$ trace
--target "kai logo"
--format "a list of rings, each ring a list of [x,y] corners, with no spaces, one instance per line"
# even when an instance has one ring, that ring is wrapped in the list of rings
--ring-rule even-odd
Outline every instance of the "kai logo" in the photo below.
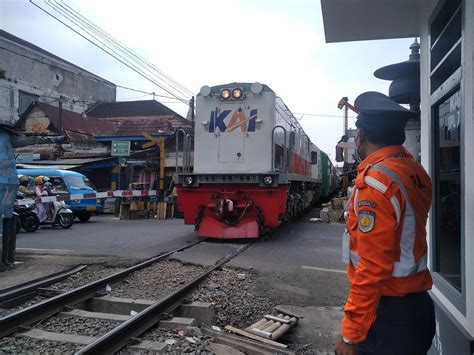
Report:
[[[257,109],[252,109],[247,117],[244,111],[240,108],[236,110],[225,110],[220,113],[216,111],[211,111],[210,116],[209,133],[214,133],[217,128],[222,132],[231,132],[235,131],[246,132],[255,132],[255,128],[257,116]]]

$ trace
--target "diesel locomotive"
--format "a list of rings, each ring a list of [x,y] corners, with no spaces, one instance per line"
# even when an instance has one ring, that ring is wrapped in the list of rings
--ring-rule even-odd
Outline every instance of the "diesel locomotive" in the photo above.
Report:
[[[196,113],[194,135],[194,158],[193,171],[185,171],[178,175],[178,207],[184,216],[184,223],[195,226],[198,236],[217,238],[256,238],[301,213],[317,201],[328,198],[338,186],[336,170],[327,155],[314,144],[305,133],[298,121],[281,99],[268,85],[256,83],[234,83],[209,87],[202,87],[196,99]]]

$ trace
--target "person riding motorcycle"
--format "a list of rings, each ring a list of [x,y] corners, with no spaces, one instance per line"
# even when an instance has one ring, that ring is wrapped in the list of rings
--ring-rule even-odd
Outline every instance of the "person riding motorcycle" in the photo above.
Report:
[[[18,190],[22,193],[24,198],[33,198],[35,194],[33,190],[29,188],[28,188],[30,180],[30,177],[26,175],[19,175],[19,182],[20,184]]]
[[[49,216],[50,215],[47,208],[49,208],[42,202],[41,201],[41,197],[49,195],[48,194],[48,193],[44,188],[44,183],[50,180],[49,179],[49,178],[45,176],[38,176],[35,179],[36,188],[35,186],[36,201],[35,205],[38,212],[38,216],[41,222],[45,221]]]

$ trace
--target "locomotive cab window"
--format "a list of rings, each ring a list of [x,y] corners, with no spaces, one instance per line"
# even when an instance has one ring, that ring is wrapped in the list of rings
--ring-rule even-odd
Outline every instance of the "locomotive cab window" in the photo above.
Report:
[[[311,164],[315,165],[316,164],[318,163],[317,155],[318,155],[316,151],[312,151],[311,154]]]

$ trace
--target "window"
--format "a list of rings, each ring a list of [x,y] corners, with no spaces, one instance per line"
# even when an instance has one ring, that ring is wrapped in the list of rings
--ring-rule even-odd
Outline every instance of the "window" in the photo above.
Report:
[[[311,154],[311,164],[313,164],[313,165],[318,163],[318,159],[317,157],[318,155],[316,151],[312,151]]]
[[[436,248],[435,269],[438,272],[461,292],[461,163],[461,125],[460,102],[460,94],[459,89],[434,107],[435,171],[434,180],[435,199],[434,204],[436,216],[435,227]]]
[[[24,113],[31,103],[38,100],[40,96],[32,94],[20,91],[19,92],[19,114],[20,116]]]
[[[79,176],[66,176],[64,179],[68,187],[73,190],[94,190],[94,186],[93,185],[88,178],[83,177]]]
[[[431,113],[433,142],[431,164],[431,173],[433,181],[432,232],[432,247],[434,279],[436,284],[442,291],[461,311],[465,310],[463,230],[462,232],[463,218],[463,133],[462,86],[463,77],[462,72],[461,51],[463,39],[462,24],[462,0],[445,0],[440,6],[430,25],[430,56],[431,70],[430,75],[432,108]]]

